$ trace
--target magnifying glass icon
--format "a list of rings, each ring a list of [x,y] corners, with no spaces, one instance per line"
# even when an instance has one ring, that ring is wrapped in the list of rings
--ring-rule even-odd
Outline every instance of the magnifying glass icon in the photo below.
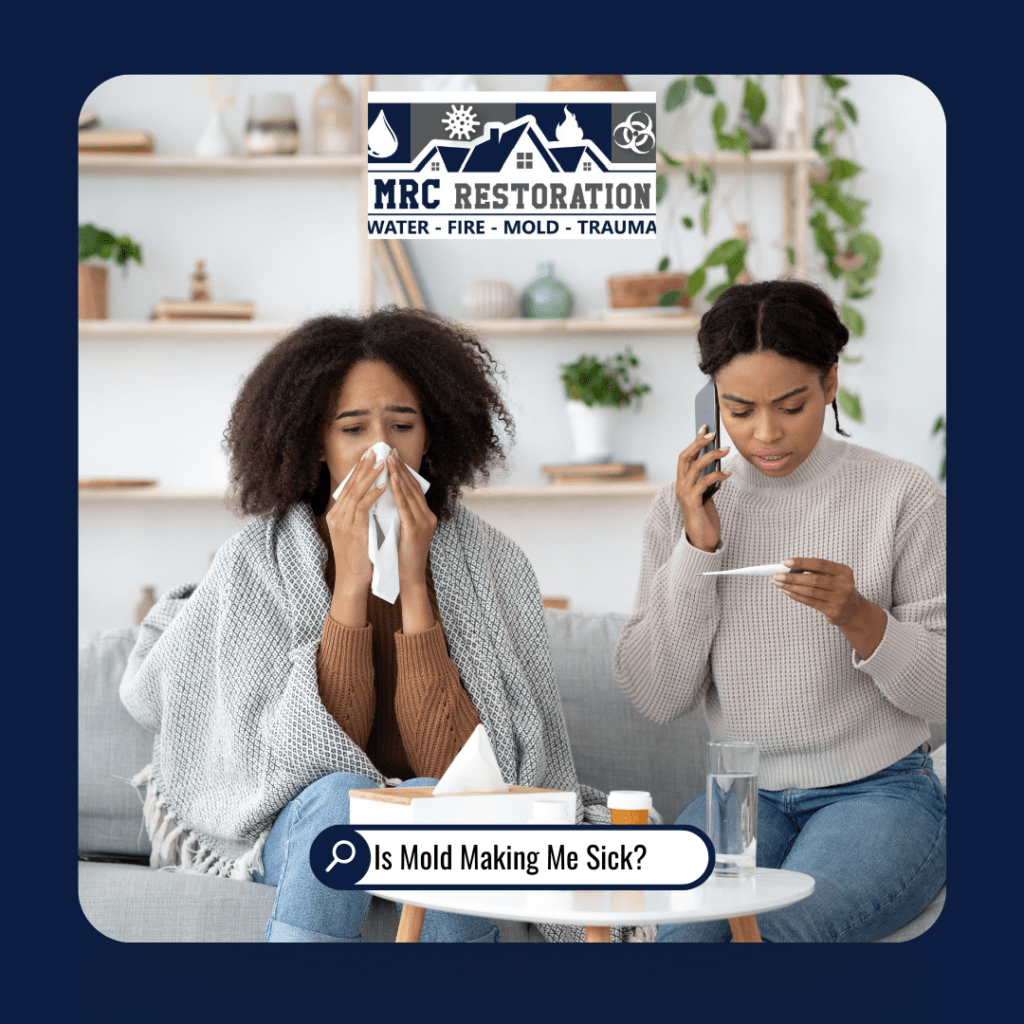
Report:
[[[348,840],[340,840],[334,845],[332,853],[333,859],[325,871],[329,872],[336,864],[343,865],[351,862],[356,857],[356,849],[353,843]],[[338,853],[339,847],[347,846],[351,851],[349,856],[345,859],[340,858]]]

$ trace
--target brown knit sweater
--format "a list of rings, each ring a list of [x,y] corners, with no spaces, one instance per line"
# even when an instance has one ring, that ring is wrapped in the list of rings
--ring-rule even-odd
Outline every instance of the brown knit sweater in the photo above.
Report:
[[[317,658],[318,690],[325,708],[385,777],[407,779],[418,777],[440,778],[479,722],[476,710],[448,653],[429,564],[427,576],[429,599],[436,620],[432,629],[408,636],[402,632],[401,596],[393,605],[369,593],[367,608],[367,625],[361,629],[346,628],[327,615]],[[325,570],[329,588],[333,585],[333,557]]]

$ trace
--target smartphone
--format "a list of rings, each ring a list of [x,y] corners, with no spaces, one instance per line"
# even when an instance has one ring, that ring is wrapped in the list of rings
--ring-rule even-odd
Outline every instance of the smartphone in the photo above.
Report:
[[[721,446],[720,431],[720,412],[717,391],[714,381],[710,380],[695,396],[695,429],[698,435],[703,425],[714,432],[715,436],[712,442],[701,449],[700,456]],[[702,497],[702,503],[707,501],[719,488],[721,482],[715,482],[706,488]],[[701,472],[699,479],[720,469],[721,460],[715,460]]]

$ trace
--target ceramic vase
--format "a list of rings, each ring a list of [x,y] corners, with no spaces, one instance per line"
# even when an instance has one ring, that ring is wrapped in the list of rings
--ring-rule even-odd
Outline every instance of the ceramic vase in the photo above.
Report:
[[[353,107],[351,94],[339,80],[339,75],[328,75],[313,97],[313,151],[320,155],[333,155],[350,153],[354,150],[353,121],[352,113]]]
[[[154,587],[147,586],[143,588],[143,596],[136,607],[135,616],[135,620],[136,624],[141,625],[145,617],[157,602],[156,592]]]
[[[230,156],[236,153],[235,144],[226,127],[222,111],[212,111],[206,127],[195,144],[195,156],[202,158],[218,158]]]
[[[508,282],[489,280],[474,281],[467,287],[462,296],[461,303],[464,316],[470,319],[495,319],[515,317],[518,312],[518,299],[515,291]]]
[[[525,289],[522,299],[523,317],[531,318],[559,319],[569,317],[573,308],[573,298],[568,288],[552,276],[552,263],[541,263],[538,270],[539,278]]]
[[[577,463],[597,463],[610,461],[612,453],[612,437],[618,417],[619,410],[614,407],[597,405],[589,406],[580,401],[568,400],[566,404],[574,450],[573,461]]]

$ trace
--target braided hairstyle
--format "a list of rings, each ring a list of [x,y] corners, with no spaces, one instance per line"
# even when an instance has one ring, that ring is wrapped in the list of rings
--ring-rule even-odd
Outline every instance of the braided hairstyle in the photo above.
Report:
[[[765,350],[771,350],[816,369],[823,386],[826,375],[849,340],[849,330],[841,322],[831,299],[825,291],[812,283],[794,280],[777,280],[744,285],[734,285],[725,290],[702,317],[697,337],[700,350],[700,370],[713,378],[734,356]],[[843,436],[849,436],[839,425],[837,401],[833,400],[836,431]]]

